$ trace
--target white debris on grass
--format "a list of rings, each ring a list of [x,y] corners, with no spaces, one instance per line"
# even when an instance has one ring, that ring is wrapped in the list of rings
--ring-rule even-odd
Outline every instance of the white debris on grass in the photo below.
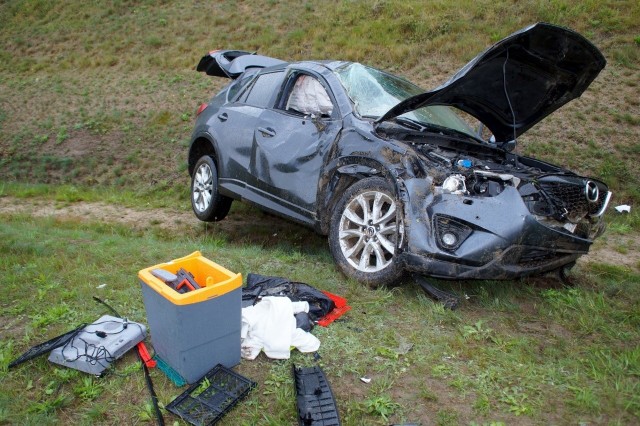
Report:
[[[624,204],[626,205],[620,205],[615,207],[615,209],[618,213],[622,213],[625,212],[630,213],[631,207],[632,206],[628,205]]]

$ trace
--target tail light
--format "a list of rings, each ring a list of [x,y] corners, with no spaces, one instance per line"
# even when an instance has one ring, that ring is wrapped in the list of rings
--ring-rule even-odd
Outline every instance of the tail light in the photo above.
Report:
[[[196,116],[199,116],[208,106],[208,104],[204,103],[198,107],[196,114]]]

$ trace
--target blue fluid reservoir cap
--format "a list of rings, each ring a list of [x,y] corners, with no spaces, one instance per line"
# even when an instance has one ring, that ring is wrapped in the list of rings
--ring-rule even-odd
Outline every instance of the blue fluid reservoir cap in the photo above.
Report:
[[[457,165],[460,167],[465,168],[469,168],[473,165],[471,160],[467,159],[462,159],[457,161]]]

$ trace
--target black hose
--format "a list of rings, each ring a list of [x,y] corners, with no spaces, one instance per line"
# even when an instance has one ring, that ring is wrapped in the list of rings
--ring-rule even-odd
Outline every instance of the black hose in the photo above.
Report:
[[[158,404],[158,399],[153,386],[149,371],[141,355],[136,348],[136,353],[142,365],[143,370],[147,387],[151,396],[152,402],[156,416],[158,426],[164,426],[164,420]],[[122,318],[116,310],[111,306],[96,296],[92,296],[94,300],[108,308],[117,318]]]

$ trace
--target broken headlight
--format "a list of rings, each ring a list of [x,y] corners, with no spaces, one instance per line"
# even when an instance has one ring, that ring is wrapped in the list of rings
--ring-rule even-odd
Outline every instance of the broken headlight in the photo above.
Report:
[[[504,189],[504,183],[501,181],[490,179],[480,175],[474,174],[469,181],[469,190],[471,194],[476,195],[488,197],[493,197],[499,195]]]
[[[442,187],[443,192],[447,193],[456,194],[466,194],[467,190],[465,182],[465,176],[458,174],[454,174],[456,175],[451,175],[444,180]]]

